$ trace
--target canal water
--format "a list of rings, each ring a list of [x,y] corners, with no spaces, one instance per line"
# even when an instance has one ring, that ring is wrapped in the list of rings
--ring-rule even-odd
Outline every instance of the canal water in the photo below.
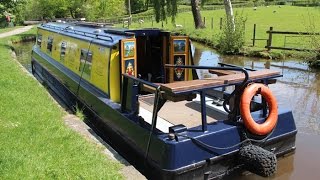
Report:
[[[216,66],[219,62],[238,65],[238,66],[257,69],[270,69],[279,70],[284,76],[278,79],[277,83],[270,86],[277,99],[280,106],[292,109],[298,130],[296,145],[296,150],[295,154],[279,159],[277,172],[275,176],[267,178],[248,173],[238,175],[230,178],[255,180],[264,179],[319,179],[320,177],[320,127],[320,71],[309,69],[307,64],[293,59],[276,61],[238,56],[223,56],[219,55],[213,50],[197,43],[193,43],[193,52],[195,64],[209,66]],[[28,43],[23,43],[14,45],[18,61],[31,72],[30,59],[33,42]],[[197,71],[200,78],[212,76],[207,70]]]

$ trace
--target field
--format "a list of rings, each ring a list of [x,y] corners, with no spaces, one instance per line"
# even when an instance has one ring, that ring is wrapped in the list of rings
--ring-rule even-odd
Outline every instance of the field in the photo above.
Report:
[[[12,39],[16,41],[36,32],[35,28],[28,32],[10,38],[0,39],[0,57],[1,61],[0,72],[0,168],[0,179],[123,179],[119,171],[122,167],[119,163],[109,159],[102,153],[102,148],[91,143],[65,125],[63,118],[66,114],[62,108],[59,108],[49,95],[46,89],[35,80],[22,71],[17,62],[13,61],[10,52],[10,46],[6,43]]]
[[[235,14],[241,15],[247,19],[245,26],[246,46],[248,47],[252,46],[253,26],[255,24],[257,25],[256,38],[267,39],[269,35],[265,32],[272,26],[276,31],[296,31],[311,32],[320,31],[320,8],[314,7],[279,6],[269,6],[271,7],[262,6],[255,10],[252,8],[235,8]],[[219,10],[201,11],[202,18],[206,18],[206,29],[196,30],[195,31],[193,17],[191,11],[178,14],[175,25],[171,23],[171,19],[168,19],[167,24],[165,21],[163,28],[172,31],[185,33],[194,39],[197,39],[213,45],[217,45],[218,36],[220,32],[220,18],[225,16],[225,11],[223,9]],[[286,36],[286,46],[302,47],[306,47],[310,46],[309,42],[310,38],[304,37],[298,37]],[[162,28],[162,23],[157,23],[149,21],[145,21],[143,24],[133,23],[129,28],[152,27]],[[273,40],[273,46],[283,46],[285,43],[285,35],[274,35]],[[254,49],[262,49],[266,44],[266,40],[262,41],[257,41]],[[182,25],[182,28],[176,28],[176,24]],[[213,18],[213,30],[211,27],[211,22]]]

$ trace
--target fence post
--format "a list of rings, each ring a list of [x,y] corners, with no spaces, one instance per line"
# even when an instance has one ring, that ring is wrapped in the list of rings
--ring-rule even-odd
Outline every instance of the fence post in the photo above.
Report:
[[[272,42],[272,35],[273,27],[270,27],[269,31],[266,31],[269,33],[269,37],[267,43],[267,48],[269,52],[271,50]]]
[[[211,29],[213,29],[213,16],[211,19]]]
[[[222,28],[222,16],[220,19],[220,31]]]
[[[203,22],[205,26],[206,24],[206,19],[207,18],[203,17]]]
[[[151,19],[152,23],[152,28],[153,26],[153,15]]]
[[[253,40],[252,38],[253,44],[253,48],[255,46],[255,42],[256,32],[256,24],[254,24],[253,33]]]

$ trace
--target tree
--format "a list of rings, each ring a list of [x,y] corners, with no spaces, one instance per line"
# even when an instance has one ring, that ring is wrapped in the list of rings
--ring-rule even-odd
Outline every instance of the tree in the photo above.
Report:
[[[153,0],[153,4],[154,8],[155,16],[156,21],[158,22],[162,21],[167,20],[167,17],[171,17],[173,22],[174,22],[176,14],[177,14],[177,0]]]
[[[145,0],[130,0],[131,9],[132,13],[138,13],[146,10],[145,3],[146,3]],[[126,0],[127,1],[126,4],[128,7],[128,2],[130,1]]]
[[[224,4],[227,18],[227,23],[231,28],[232,26],[233,31],[235,31],[235,24],[233,10],[231,2],[231,0],[224,0]]]
[[[68,10],[72,18],[77,19],[75,18],[80,18],[85,17],[85,8],[86,0],[72,0],[68,1]]]
[[[153,0],[154,9],[157,23],[158,22],[161,21],[166,20],[167,16],[172,18],[173,23],[174,22],[176,14],[177,14],[177,0]],[[191,4],[193,16],[194,17],[195,27],[196,29],[201,28],[205,28],[204,24],[203,24],[200,12],[200,0],[191,0]],[[165,8],[166,6],[166,10]]]
[[[193,15],[195,26],[196,29],[203,28],[205,28],[205,26],[203,22],[202,21],[202,20],[200,12],[199,0],[191,0],[192,13]]]

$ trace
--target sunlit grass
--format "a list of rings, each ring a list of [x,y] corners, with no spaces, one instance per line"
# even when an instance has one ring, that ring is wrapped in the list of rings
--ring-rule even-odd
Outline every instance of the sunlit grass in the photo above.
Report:
[[[256,11],[251,8],[235,8],[235,14],[240,14],[247,18],[245,35],[246,37],[246,46],[252,46],[253,29],[253,25],[257,23],[256,38],[263,39],[267,39],[269,35],[265,32],[271,27],[278,31],[311,31],[310,26],[315,25],[314,30],[320,30],[320,8],[316,7],[307,7],[285,6],[272,6],[268,7],[258,7]],[[218,42],[218,36],[221,31],[220,28],[220,18],[225,16],[224,8],[219,10],[201,11],[202,18],[206,18],[206,28],[197,30],[194,27],[193,17],[191,12],[179,13],[174,24],[172,24],[170,19],[166,22],[163,23],[164,27],[162,27],[162,22],[159,23],[147,21],[142,24],[134,23],[129,28],[146,28],[144,27],[163,28],[172,31],[185,33],[191,37],[216,46]],[[272,46],[283,46],[286,40],[287,46],[302,47],[307,47],[309,46],[307,37],[295,37],[280,35],[274,35]],[[255,49],[263,49],[266,45],[266,40],[261,41],[256,41]],[[183,26],[182,28],[178,28],[174,25],[178,24]],[[211,23],[211,22],[213,22],[213,29]]]
[[[86,117],[84,113],[84,107],[79,107],[79,105],[77,105],[74,107],[75,115],[82,121],[84,121]]]

